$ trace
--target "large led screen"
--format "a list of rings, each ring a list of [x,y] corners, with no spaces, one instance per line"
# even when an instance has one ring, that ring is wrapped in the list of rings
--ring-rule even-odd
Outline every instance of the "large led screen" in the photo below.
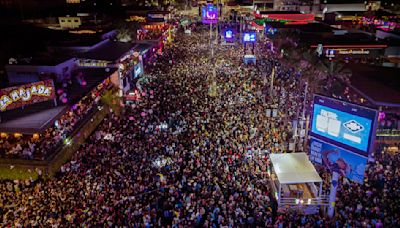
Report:
[[[209,5],[202,7],[202,22],[205,24],[214,24],[218,22],[218,8],[215,6],[211,4],[209,4]]]
[[[358,153],[367,156],[372,142],[375,122],[377,112],[374,110],[334,99],[321,96],[314,96],[314,105],[311,130],[310,135]]]
[[[333,172],[336,172],[350,180],[360,183],[363,183],[365,170],[368,158],[351,152],[342,148],[332,145],[314,138],[311,138],[310,143],[310,160],[316,163],[323,165]]]
[[[225,29],[223,33],[224,33],[224,35],[225,41],[230,42],[234,42],[235,40],[235,31],[233,29],[229,28]]]
[[[246,43],[252,43],[256,42],[256,33],[255,31],[251,31],[249,32],[244,32],[243,35],[243,42]]]

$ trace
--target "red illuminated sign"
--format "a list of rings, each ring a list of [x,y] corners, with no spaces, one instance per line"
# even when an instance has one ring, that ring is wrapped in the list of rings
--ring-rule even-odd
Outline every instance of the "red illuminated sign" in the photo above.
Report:
[[[260,14],[254,13],[254,16],[257,18],[270,19],[280,21],[284,21],[303,22],[313,22],[315,17],[314,14]]]

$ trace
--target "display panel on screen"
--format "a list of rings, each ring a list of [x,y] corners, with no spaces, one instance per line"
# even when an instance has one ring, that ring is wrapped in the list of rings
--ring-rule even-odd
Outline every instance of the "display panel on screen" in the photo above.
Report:
[[[367,157],[369,149],[376,116],[376,111],[366,108],[329,98],[318,96],[314,97],[314,106],[311,130],[310,135],[323,139],[334,144],[339,143],[338,145],[350,150],[355,149],[359,153]]]
[[[359,183],[363,183],[365,171],[366,166],[368,158],[351,152],[342,148],[335,146],[314,138],[311,138],[310,143],[310,160],[316,163],[323,165],[332,171],[337,172],[351,180]]]
[[[256,32],[254,31],[250,31],[252,32],[244,32],[243,35],[243,42],[247,43],[245,42],[251,43],[256,42]]]
[[[205,24],[214,24],[218,22],[218,8],[215,6],[211,4],[209,4],[209,5],[202,7],[202,22]]]

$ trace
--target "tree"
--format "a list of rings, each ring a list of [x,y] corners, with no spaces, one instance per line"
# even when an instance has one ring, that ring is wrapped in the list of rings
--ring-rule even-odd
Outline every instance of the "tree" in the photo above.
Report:
[[[129,42],[137,39],[137,32],[141,27],[139,22],[133,22],[119,21],[116,26],[117,30],[117,40],[123,42]]]

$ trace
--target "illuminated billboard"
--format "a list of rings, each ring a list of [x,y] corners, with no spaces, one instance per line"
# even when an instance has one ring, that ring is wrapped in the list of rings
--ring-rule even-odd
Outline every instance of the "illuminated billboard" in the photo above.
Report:
[[[376,110],[364,107],[335,99],[316,95],[314,98],[314,102],[311,131],[310,135],[327,142],[341,147],[348,150],[358,153],[364,156],[368,156],[370,150],[374,140],[375,125],[377,116]]]
[[[243,42],[246,43],[252,43],[256,42],[256,32],[254,31],[247,31],[249,32],[244,32],[243,35]]]
[[[333,172],[336,172],[350,180],[360,183],[363,183],[365,171],[366,166],[368,158],[351,152],[339,147],[322,141],[311,137],[310,142],[310,160],[315,163],[323,165]]]
[[[229,42],[233,42],[235,39],[235,31],[233,29],[229,28],[227,29],[225,29],[224,32],[224,37],[225,41]]]
[[[202,7],[202,22],[205,24],[214,24],[218,22],[218,8],[215,6],[211,4],[207,4],[209,5]]]
[[[29,105],[36,103],[47,101],[55,98],[55,92],[54,85],[52,80],[44,80],[46,81],[41,81],[18,86],[10,87],[0,90],[0,111],[5,111],[14,109]]]

